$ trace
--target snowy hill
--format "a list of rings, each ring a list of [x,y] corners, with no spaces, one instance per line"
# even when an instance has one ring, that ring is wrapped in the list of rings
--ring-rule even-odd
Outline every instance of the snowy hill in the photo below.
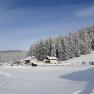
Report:
[[[26,52],[22,51],[14,50],[9,50],[7,51],[0,51],[0,62],[7,62],[15,60],[18,60],[24,58],[26,56]]]
[[[27,66],[4,66],[6,67],[2,67],[0,74],[0,84],[1,88],[0,89],[0,94],[94,94],[94,75],[93,77],[94,71],[94,66],[55,66],[57,67],[50,66],[52,67],[44,66],[46,67],[42,66],[35,67]]]
[[[94,61],[94,52],[93,50],[90,54],[84,55],[79,56],[81,57],[76,57],[69,60],[63,61],[62,62],[62,63],[73,64],[82,64],[82,62],[86,62],[87,65],[88,63]]]
[[[91,52],[91,50],[94,50],[94,26],[90,27],[81,29],[77,32],[73,33],[69,33],[69,34],[65,36],[61,35],[62,36],[57,36],[56,38],[52,38],[42,39],[39,41],[31,45],[31,46],[28,53],[29,56],[34,56],[40,61],[46,60],[44,59],[48,56],[54,56],[58,58],[58,60],[63,61],[68,60],[72,58],[82,56],[80,55],[85,55]]]

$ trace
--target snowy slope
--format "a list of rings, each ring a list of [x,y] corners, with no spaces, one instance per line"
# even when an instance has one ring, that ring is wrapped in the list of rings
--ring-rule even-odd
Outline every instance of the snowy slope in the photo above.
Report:
[[[66,61],[61,62],[63,63],[67,64],[65,63],[72,64],[82,64],[82,62],[86,62],[88,64],[90,62],[94,61],[94,52],[93,50],[90,54],[84,55],[79,56],[81,57],[76,57]]]
[[[5,66],[1,68],[0,69],[0,94],[94,94],[94,75],[93,77],[94,71],[94,66],[92,65],[79,65],[81,66],[75,65],[76,66],[72,65],[74,66],[40,66],[36,67],[28,66],[12,66],[14,67],[9,66]],[[74,64],[79,63],[83,61],[87,62],[92,61],[94,61],[94,52],[91,52],[93,53],[87,55],[83,55],[78,58],[74,58],[65,62],[69,63]],[[63,61],[62,63],[64,63]]]
[[[39,66],[39,67],[21,66],[18,67],[16,66],[12,67],[3,67],[1,71],[6,75],[10,74],[11,75],[5,78],[2,78],[0,73],[0,78],[2,81],[2,83],[0,83],[0,94],[91,94],[93,92],[94,80],[93,82],[94,77],[92,75],[94,72],[93,66],[60,66],[54,66],[56,67],[50,66],[51,67],[45,66],[46,67]],[[86,88],[88,90],[86,91],[90,93],[87,93],[85,92]]]

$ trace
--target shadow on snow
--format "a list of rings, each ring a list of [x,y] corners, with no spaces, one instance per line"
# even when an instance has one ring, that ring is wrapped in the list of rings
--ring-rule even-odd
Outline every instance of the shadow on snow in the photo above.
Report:
[[[94,69],[93,68],[89,68],[89,69],[81,71],[75,72],[61,76],[60,77],[60,78],[74,81],[86,81],[87,83],[85,89],[78,94],[90,94],[92,91],[94,87]]]

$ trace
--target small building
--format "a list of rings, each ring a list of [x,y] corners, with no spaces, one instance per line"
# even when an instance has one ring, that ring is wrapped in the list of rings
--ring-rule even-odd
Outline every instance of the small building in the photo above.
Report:
[[[26,57],[24,60],[24,64],[32,64],[32,63],[36,64],[37,63],[37,59],[33,56],[31,57]]]
[[[44,59],[45,63],[47,63],[56,64],[58,60],[56,57],[47,56],[45,60]]]
[[[24,60],[24,64],[30,64],[31,62],[31,57],[26,57]]]

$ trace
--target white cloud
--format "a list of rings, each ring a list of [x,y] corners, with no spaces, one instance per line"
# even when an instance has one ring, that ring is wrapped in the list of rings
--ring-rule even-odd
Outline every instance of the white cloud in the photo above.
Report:
[[[87,7],[83,9],[78,10],[75,14],[76,17],[89,17],[94,16],[94,6],[90,6],[88,7]]]

